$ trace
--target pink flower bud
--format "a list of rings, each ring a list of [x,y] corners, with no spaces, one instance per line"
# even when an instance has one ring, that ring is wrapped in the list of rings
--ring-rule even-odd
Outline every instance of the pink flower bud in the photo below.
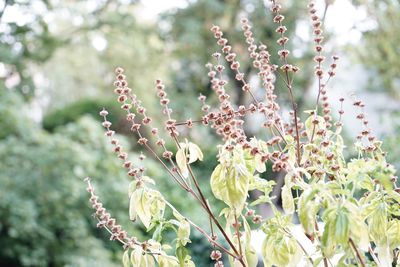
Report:
[[[131,161],[125,161],[123,165],[123,167],[129,169],[131,167],[132,163]]]
[[[217,260],[221,259],[222,255],[222,253],[218,250],[213,250],[210,255],[210,258],[213,260]]]
[[[118,67],[115,69],[115,73],[118,74],[122,74],[124,71],[124,69],[120,67]]]
[[[99,115],[103,117],[107,116],[109,114],[107,110],[103,109],[103,110],[99,112]]]
[[[163,153],[163,157],[167,159],[171,159],[173,155],[174,154],[170,151],[166,151]]]
[[[108,128],[112,125],[111,122],[107,121],[104,121],[102,124],[104,128]]]
[[[138,143],[138,144],[143,145],[147,144],[148,140],[146,138],[142,137],[143,138],[139,138]]]
[[[110,137],[114,135],[115,133],[115,131],[110,130],[105,133],[106,135],[106,136]]]

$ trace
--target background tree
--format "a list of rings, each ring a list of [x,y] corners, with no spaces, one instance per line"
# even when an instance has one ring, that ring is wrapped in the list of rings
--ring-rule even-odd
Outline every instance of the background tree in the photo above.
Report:
[[[262,42],[268,46],[271,53],[272,62],[279,63],[277,39],[277,35],[268,3],[261,1],[246,0],[224,1],[206,1],[192,1],[187,8],[175,10],[165,14],[160,21],[160,28],[161,34],[171,49],[174,56],[170,66],[173,71],[173,87],[180,92],[185,92],[185,98],[188,92],[201,93],[208,96],[211,92],[209,81],[204,74],[206,71],[205,64],[213,59],[209,55],[219,50],[210,31],[213,24],[218,24],[224,29],[224,34],[242,62],[241,71],[252,80],[256,74],[250,67],[251,62],[245,60],[248,53],[243,41],[244,37],[239,22],[242,17],[248,17],[254,26],[254,33],[257,43]],[[290,49],[296,47],[292,60],[302,69],[295,80],[295,97],[300,101],[299,105],[303,105],[305,93],[312,81],[312,67],[303,63],[312,57],[312,48],[307,46],[304,37],[312,32],[296,33],[296,28],[301,21],[308,20],[306,16],[306,1],[283,1],[284,11],[288,30],[287,36],[291,39],[288,44]],[[228,74],[233,82],[230,93],[235,99],[236,105],[240,105],[251,102],[243,91],[241,83],[234,80],[234,71],[227,67]],[[277,90],[280,95],[287,96],[286,88],[282,82],[278,81]],[[184,113],[194,112],[188,109],[184,109]],[[261,89],[261,85],[255,84]],[[289,100],[286,97],[287,105]]]
[[[380,1],[352,0],[354,4],[364,7],[367,12],[366,20],[355,27],[362,32],[361,49],[355,50],[356,54],[366,67],[372,72],[370,76],[371,83],[368,89],[371,90],[386,91],[393,97],[400,100],[400,78],[399,47],[400,37],[398,33],[400,29],[399,25],[400,21],[400,5],[399,1],[385,0]]]

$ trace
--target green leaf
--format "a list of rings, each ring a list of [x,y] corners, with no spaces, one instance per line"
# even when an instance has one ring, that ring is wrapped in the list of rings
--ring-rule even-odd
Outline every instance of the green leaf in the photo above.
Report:
[[[162,254],[157,257],[159,265],[159,267],[178,267],[180,266],[179,262],[177,258],[172,256]],[[154,266],[153,264],[152,266]]]
[[[134,247],[136,248],[131,252],[130,259],[130,261],[133,267],[134,266],[141,266],[143,256],[143,252],[142,248],[138,247]]]
[[[318,191],[317,190],[307,189],[300,197],[298,203],[298,214],[300,222],[304,229],[307,234],[312,234],[314,231],[314,226],[316,219],[316,215],[320,207],[320,205],[316,200],[312,200]]]
[[[277,233],[266,237],[263,243],[262,248],[262,253],[263,259],[265,266],[269,266],[273,265],[278,266],[290,266],[294,267],[297,266],[302,256],[302,252],[297,243],[294,239],[284,235],[277,232]]]
[[[398,219],[394,219],[389,222],[387,234],[388,234],[389,241],[390,247],[392,250],[396,248],[400,247],[400,222]]]
[[[141,263],[140,267],[152,267],[156,266],[155,261],[153,256],[149,254],[145,254],[143,257],[143,259]],[[179,266],[177,265],[170,265],[173,266]]]
[[[141,187],[132,193],[130,200],[130,209],[129,211],[131,220],[135,220],[137,216],[138,216],[146,228],[149,229],[152,218],[159,218],[163,215],[165,208],[165,202],[161,195],[161,193],[155,190],[150,189],[145,187]]]
[[[182,246],[179,246],[177,247],[175,252],[178,260],[181,266],[184,266],[185,260],[188,255],[188,251],[186,247]]]
[[[130,267],[130,263],[129,250],[127,250],[123,253],[122,262],[124,267]]]
[[[177,151],[176,156],[176,162],[181,172],[181,173],[184,177],[188,177],[189,174],[187,164],[187,158],[185,152],[185,148],[182,148],[182,147]]]
[[[246,200],[248,192],[250,176],[241,172],[236,170],[236,166],[234,166],[227,168],[220,164],[219,164],[212,173],[210,182],[212,191],[215,197],[225,202],[229,206],[236,209],[238,213],[241,211]]]
[[[368,219],[368,222],[370,234],[373,240],[377,245],[378,246],[384,246],[387,244],[387,240],[388,220],[387,215],[386,204],[384,203],[379,203]]]
[[[203,159],[203,154],[200,148],[195,144],[186,140],[185,144],[184,142],[179,144],[180,148],[178,150],[176,154],[176,162],[181,172],[181,173],[184,177],[188,177],[189,173],[188,167],[187,165],[192,163],[198,160],[202,161]]]
[[[293,214],[295,210],[294,200],[292,194],[291,187],[289,187],[286,183],[282,188],[282,206],[284,210],[287,214]]]
[[[140,196],[138,194],[132,193],[130,196],[129,213],[129,217],[131,221],[136,221],[137,217],[136,202],[137,204],[138,200],[137,198]]]
[[[336,230],[335,228],[336,224],[331,220],[329,220],[325,225],[323,234],[321,238],[322,251],[327,258],[331,258],[334,255],[336,246],[336,240],[334,235]]]
[[[178,233],[177,236],[179,240],[180,243],[184,246],[190,241],[189,236],[190,238],[190,225],[188,221],[186,220],[182,220],[181,222],[180,220],[180,225],[178,229]]]
[[[339,243],[343,244],[347,244],[347,243],[349,239],[349,232],[350,232],[348,215],[346,210],[342,208],[338,211],[335,222],[335,238]]]
[[[248,267],[256,267],[258,263],[258,256],[255,249],[248,243],[245,248],[245,256],[247,264]]]
[[[369,245],[370,245],[368,227],[363,216],[362,217],[362,212],[361,207],[359,207],[355,204],[351,202],[347,202],[346,205],[347,210],[348,208],[349,214],[348,212],[350,230],[350,234],[360,249],[364,251],[368,251]]]
[[[189,157],[189,161],[188,163],[190,164],[198,160],[202,161],[203,159],[203,154],[200,148],[195,144],[191,142],[190,141],[188,145]]]

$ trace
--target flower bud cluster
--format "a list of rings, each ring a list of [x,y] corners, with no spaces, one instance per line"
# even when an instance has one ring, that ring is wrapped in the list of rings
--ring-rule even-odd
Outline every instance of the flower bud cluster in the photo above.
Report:
[[[116,80],[115,85],[119,87],[115,90],[118,95],[118,100],[123,100],[123,104],[121,107],[128,113],[126,117],[127,121],[131,122],[131,130],[137,133],[138,137],[138,144],[148,147],[148,139],[141,134],[140,129],[142,125],[147,125],[145,126],[151,127],[152,124],[152,119],[148,116],[146,112],[146,108],[142,106],[140,101],[135,94],[133,94],[131,89],[127,90],[124,86],[128,84],[125,79],[124,70],[121,68],[117,68],[115,72],[116,74]],[[155,127],[151,128],[151,134],[155,137],[155,144],[161,147],[164,151],[162,156],[168,160],[171,160],[173,153],[167,150],[165,146],[165,141],[159,135],[159,130]],[[156,86],[158,90],[158,95],[160,98],[160,103],[163,105],[167,105],[169,101],[166,94],[164,90],[164,86],[161,81],[157,81]],[[134,121],[137,113],[143,117],[141,122]],[[131,111],[132,107],[136,109],[136,114],[134,113]],[[130,107],[127,109],[123,108],[126,106]],[[171,111],[167,109],[168,113]]]
[[[281,58],[282,64],[279,68],[286,73],[292,72],[295,73],[299,71],[299,68],[288,63],[287,59],[290,54],[290,52],[286,47],[286,45],[289,40],[289,39],[285,34],[287,30],[286,26],[284,26],[283,22],[285,18],[281,13],[281,5],[276,2],[276,0],[270,0],[271,4],[270,9],[274,15],[273,21],[278,25],[275,31],[279,34],[280,38],[276,41],[281,47],[281,48],[278,52],[279,57]]]
[[[102,117],[103,117],[103,121],[102,125],[106,130],[106,136],[108,136],[110,140],[111,145],[113,145],[113,150],[123,162],[123,166],[126,170],[127,168],[127,174],[132,177],[138,178],[141,177],[144,171],[144,167],[135,168],[132,163],[128,158],[128,153],[124,150],[122,145],[120,144],[119,140],[114,137],[115,132],[110,129],[112,123],[107,120],[108,111],[104,109],[98,114]]]
[[[236,58],[236,54],[232,51],[232,47],[228,43],[227,39],[222,37],[223,33],[219,26],[214,26],[210,29],[214,34],[214,36],[217,40],[217,44],[221,46],[222,51],[225,55],[226,60],[230,66],[230,67],[236,74],[235,79],[239,81],[243,84],[241,89],[246,92],[249,92],[251,89],[250,85],[246,82],[244,78],[244,74],[240,70],[240,63]],[[246,37],[246,42],[252,44],[249,48],[250,53],[254,53],[257,47],[252,43],[254,43],[254,39],[250,30],[252,28],[247,23],[248,28],[244,31],[248,33],[248,37]],[[224,66],[220,65],[215,66],[215,70],[220,73],[224,70]],[[219,62],[221,54],[215,52],[214,56]]]
[[[203,120],[207,125],[211,119],[217,118],[217,120],[213,120],[213,127],[223,125],[223,127],[217,127],[217,133],[223,136],[224,141],[230,138],[236,139],[235,142],[241,145],[245,148],[251,148],[252,151],[257,151],[257,147],[253,147],[250,143],[246,141],[246,137],[242,128],[243,123],[243,119],[234,120],[228,124],[221,123],[226,119],[233,117],[237,114],[243,117],[247,111],[254,113],[258,111],[266,116],[265,126],[268,127],[275,125],[275,128],[281,131],[276,125],[281,125],[281,120],[278,114],[279,106],[275,101],[276,97],[273,92],[274,87],[273,83],[274,79],[273,72],[277,67],[269,65],[269,54],[266,50],[266,45],[260,44],[260,52],[257,52],[257,48],[251,30],[251,26],[246,18],[242,18],[241,22],[250,55],[253,60],[253,65],[260,70],[259,76],[263,78],[263,83],[267,90],[266,96],[268,103],[259,102],[252,93],[250,85],[244,78],[244,73],[240,72],[238,67],[239,63],[235,61],[236,54],[232,53],[227,40],[221,37],[224,35],[218,26],[213,26],[211,29],[217,39],[217,43],[221,46],[223,43],[222,52],[226,55],[225,58],[233,71],[235,71],[235,80],[242,82],[242,90],[248,93],[252,97],[253,101],[246,110],[245,106],[240,106],[237,113],[233,110],[232,105],[229,100],[230,96],[225,93],[223,86],[228,82],[222,79],[222,73],[225,69],[220,63],[221,54],[217,53],[213,55],[219,63],[213,68],[212,64],[207,64],[209,70],[209,76],[211,79],[212,88],[217,94],[221,103],[220,108],[223,118],[219,118],[216,114],[210,113],[211,117],[206,115]],[[215,78],[218,73],[220,78]]]
[[[331,121],[332,123],[331,110],[330,105],[328,100],[327,89],[326,85],[322,84],[320,88],[322,110],[323,114],[324,121],[326,122],[326,128],[329,129],[332,125]]]
[[[316,53],[316,57],[315,55],[314,60],[316,63],[315,70],[315,74],[320,80],[324,77],[324,72],[322,67],[322,63],[325,61],[325,57],[322,55],[323,47],[322,45],[324,38],[322,34],[323,32],[321,28],[322,24],[322,23],[317,14],[316,15],[317,10],[315,8],[315,4],[316,3],[312,2],[308,5],[309,11],[309,13],[312,23],[314,39],[315,46],[314,46]]]
[[[371,130],[369,127],[369,122],[366,115],[364,111],[365,104],[360,100],[354,100],[353,105],[359,109],[359,113],[356,115],[356,119],[358,119],[361,123],[362,129],[358,135],[357,134],[357,138],[360,142],[364,141],[364,143],[362,149],[365,152],[371,152],[377,150],[377,142],[372,134]]]
[[[281,126],[281,118],[278,112],[280,108],[279,104],[276,101],[277,96],[274,93],[275,86],[274,85],[275,77],[274,72],[277,67],[270,65],[270,55],[268,51],[266,45],[262,44],[258,47],[258,52],[254,41],[253,34],[251,30],[251,26],[247,18],[242,18],[241,23],[242,29],[248,45],[248,50],[253,61],[253,65],[258,71],[258,76],[261,78],[263,86],[265,90],[265,96],[266,104],[258,110],[267,118],[263,126],[270,129],[274,125]],[[285,44],[289,39],[285,37]]]
[[[171,117],[172,110],[168,107],[168,104],[170,100],[167,98],[167,94],[165,91],[165,86],[162,81],[158,79],[156,82],[157,95],[160,99],[160,104],[163,108],[163,113],[168,116],[168,120],[165,123],[165,130],[169,133],[172,138],[177,138],[175,137],[179,136],[179,132],[177,130],[176,124],[176,120],[173,120]]]
[[[95,193],[89,177],[85,177],[85,181],[87,184],[87,190],[90,194],[90,202],[92,205],[92,207],[95,211],[94,215],[99,221],[97,225],[98,228],[106,228],[111,235],[110,240],[117,240],[121,242],[125,246],[126,244],[130,244],[134,245],[134,239],[130,238],[125,230],[122,229],[121,225],[117,224],[116,219],[112,217],[106,210],[103,206],[98,197]]]
[[[198,98],[198,100],[202,103],[202,107],[201,108],[203,112],[208,113],[210,109],[210,106],[206,104],[206,96],[205,96],[201,94],[200,94]]]
[[[244,121],[238,117],[243,116],[246,112],[244,107],[240,107],[238,112],[235,111],[232,104],[230,100],[230,95],[226,92],[224,87],[227,83],[227,81],[223,79],[223,69],[220,64],[213,66],[211,63],[206,65],[209,67],[209,76],[211,80],[211,87],[218,97],[219,103],[219,112],[210,112],[206,114],[203,118],[203,123],[211,123],[211,127],[216,131],[216,133],[222,137],[224,141],[230,140],[234,140],[237,144],[243,144],[247,142],[242,128]]]

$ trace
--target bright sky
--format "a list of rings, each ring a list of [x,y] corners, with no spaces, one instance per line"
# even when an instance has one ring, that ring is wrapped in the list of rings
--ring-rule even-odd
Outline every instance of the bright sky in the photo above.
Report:
[[[333,32],[336,37],[335,41],[335,45],[342,45],[348,43],[356,44],[360,39],[362,34],[357,30],[353,28],[356,24],[358,28],[367,29],[375,26],[373,21],[368,21],[365,9],[352,6],[349,0],[335,0],[333,5],[330,7],[326,18],[325,25],[328,31]],[[163,1],[157,0],[144,0],[140,2],[142,6],[139,13],[144,19],[153,20],[161,13],[172,8],[184,8],[188,5],[186,0],[168,0]],[[4,14],[2,20],[3,23],[15,22],[20,25],[23,25],[32,21],[35,18],[29,10],[21,11],[17,6],[8,6]],[[42,13],[46,16],[46,9],[42,2],[33,0],[32,9],[37,13]],[[106,46],[105,40],[101,40],[101,38],[94,38],[93,45],[97,50],[103,50]],[[316,0],[317,6],[321,12],[324,8],[324,0]],[[88,0],[88,5],[96,6],[96,1]],[[303,27],[310,27],[306,23],[304,26],[300,25],[299,29],[301,32]],[[51,20],[51,16],[50,15],[45,18]]]
[[[336,39],[337,44],[356,43],[360,40],[361,34],[358,30],[354,29],[355,24],[362,29],[370,28],[375,26],[372,21],[365,23],[367,16],[367,14],[364,8],[356,8],[351,4],[349,0],[335,0],[333,5],[329,9],[325,23],[328,30],[338,36],[337,41]],[[183,0],[170,0],[166,1],[154,0],[146,0],[142,1],[143,7],[143,17],[150,19],[154,19],[159,14],[171,8],[183,8],[187,6],[187,1]],[[324,1],[320,0],[316,0],[318,9],[322,11],[324,8]]]

